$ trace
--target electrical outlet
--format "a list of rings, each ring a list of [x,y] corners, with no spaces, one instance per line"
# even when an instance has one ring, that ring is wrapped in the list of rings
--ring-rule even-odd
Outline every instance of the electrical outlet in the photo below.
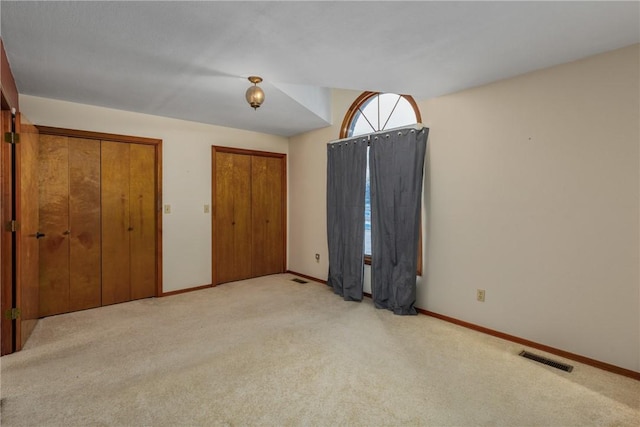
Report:
[[[205,204],[204,207],[204,213],[209,213],[210,211],[210,206],[209,204]]]
[[[320,263],[319,262],[320,258],[320,254],[316,253],[315,256],[316,262]]]
[[[164,213],[166,214],[170,214],[171,212],[171,205],[169,204],[165,204],[164,207]]]
[[[481,289],[477,289],[477,301],[484,302],[485,300],[485,290]]]

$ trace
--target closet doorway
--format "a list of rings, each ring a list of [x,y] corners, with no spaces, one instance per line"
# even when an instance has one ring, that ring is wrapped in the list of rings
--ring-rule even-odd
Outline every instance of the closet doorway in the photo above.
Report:
[[[162,295],[161,224],[161,140],[47,127],[40,126],[40,149],[39,200],[40,230],[45,236],[39,240],[40,268],[39,304],[41,317]]]
[[[213,207],[212,224],[212,285],[255,277],[285,272],[286,259],[286,154],[212,146],[212,203]]]

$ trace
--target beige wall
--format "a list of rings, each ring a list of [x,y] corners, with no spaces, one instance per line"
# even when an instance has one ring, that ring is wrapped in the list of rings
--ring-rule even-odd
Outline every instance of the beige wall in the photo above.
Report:
[[[419,102],[424,123],[430,127],[424,197],[424,277],[418,279],[418,307],[640,372],[640,279],[639,275],[640,167],[639,49],[637,45],[436,99]],[[334,126],[290,138],[290,270],[325,279],[328,273],[325,218],[326,142],[337,138],[343,116],[358,92],[333,91]],[[475,301],[476,289],[486,289],[486,303]],[[321,253],[320,263],[316,263],[314,253]],[[367,270],[365,289],[370,289]]]
[[[288,139],[281,137],[192,122],[29,96],[20,96],[21,110],[34,124],[163,139],[163,204],[171,204],[171,214],[163,214],[163,288],[164,292],[211,284],[211,215],[204,212],[204,204],[211,204],[211,145],[218,145],[284,153],[288,153]]]

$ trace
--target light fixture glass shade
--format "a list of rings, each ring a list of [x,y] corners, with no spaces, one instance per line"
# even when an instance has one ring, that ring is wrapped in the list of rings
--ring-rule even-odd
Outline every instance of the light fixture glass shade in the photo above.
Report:
[[[265,97],[263,91],[260,87],[256,86],[251,86],[246,92],[246,99],[250,106],[256,109],[263,103]]]
[[[262,78],[256,76],[252,76],[248,78],[255,85],[247,89],[246,94],[246,100],[254,110],[260,107],[260,105],[264,102],[265,96],[264,92],[261,88],[256,85],[262,81]]]

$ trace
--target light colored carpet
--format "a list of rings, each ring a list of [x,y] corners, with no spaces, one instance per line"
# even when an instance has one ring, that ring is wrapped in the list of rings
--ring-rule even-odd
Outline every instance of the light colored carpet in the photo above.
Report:
[[[325,286],[315,283],[299,284],[291,281],[292,275],[285,274],[222,285],[215,288],[163,298],[138,301],[41,319],[24,351],[1,358],[2,426],[238,426],[335,425],[372,426],[429,425],[435,426],[637,426],[640,419],[640,382],[573,362],[574,372],[568,373],[519,357],[521,346],[425,316],[401,317],[373,307],[370,299],[359,303],[344,302]]]

